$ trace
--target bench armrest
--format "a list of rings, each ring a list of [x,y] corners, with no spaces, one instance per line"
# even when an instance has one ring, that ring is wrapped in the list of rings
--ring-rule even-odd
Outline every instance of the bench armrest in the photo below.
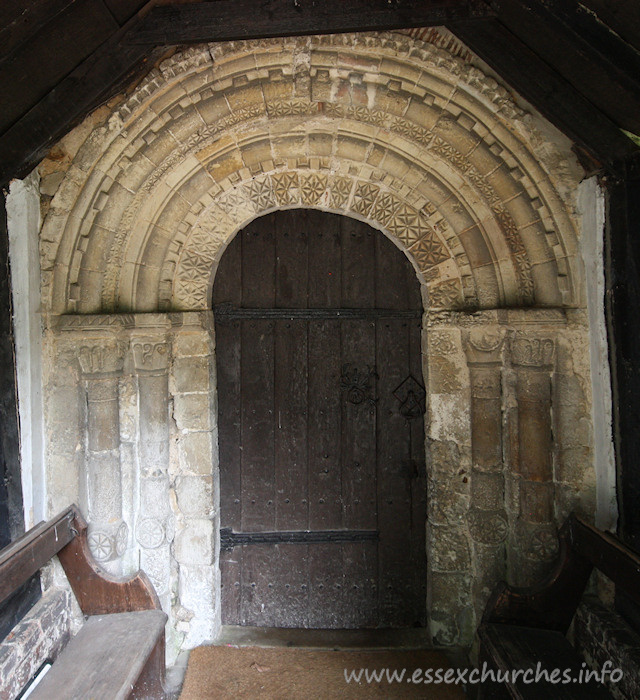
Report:
[[[153,586],[145,573],[140,571],[127,578],[114,577],[102,569],[93,558],[87,542],[87,525],[76,506],[71,506],[74,516],[72,524],[76,536],[58,552],[58,557],[84,615],[92,615],[160,609],[161,605]]]

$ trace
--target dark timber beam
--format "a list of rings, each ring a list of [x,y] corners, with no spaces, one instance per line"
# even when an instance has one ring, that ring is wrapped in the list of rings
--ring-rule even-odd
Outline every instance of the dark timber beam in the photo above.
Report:
[[[601,22],[606,25],[622,39],[640,51],[640,3],[636,0],[579,0],[579,4],[596,15]]]
[[[447,25],[469,48],[477,54],[550,121],[578,145],[594,157],[604,166],[612,168],[636,154],[639,148],[624,135],[618,126],[596,108],[550,65],[495,18],[473,23],[451,23]]]
[[[0,186],[15,177],[23,177],[44,158],[49,148],[77,124],[92,110],[120,91],[131,86],[162,54],[163,50],[132,44],[128,39],[131,25],[126,25],[61,81],[9,129],[0,136]]]
[[[211,2],[166,5],[153,7],[141,24],[132,41],[153,46],[196,43],[218,41],[361,31],[387,30],[441,25],[450,21],[461,21],[492,16],[496,13],[482,0],[218,0]]]
[[[640,552],[640,325],[638,321],[638,309],[640,305],[640,176],[640,157],[621,168],[620,177],[605,180],[607,199],[605,239],[605,271],[606,285],[605,306],[609,337],[614,416],[614,441],[617,465],[618,504],[620,513],[619,532],[621,538]]]
[[[599,21],[595,15],[578,4],[577,0],[500,0],[497,17],[502,24],[549,64],[579,92],[619,126],[633,133],[640,134],[640,53],[624,42]]]

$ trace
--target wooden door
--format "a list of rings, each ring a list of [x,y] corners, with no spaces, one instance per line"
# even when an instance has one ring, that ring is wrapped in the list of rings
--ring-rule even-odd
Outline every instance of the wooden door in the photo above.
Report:
[[[221,489],[221,538],[222,614],[223,624],[317,628],[424,627],[426,612],[426,477],[424,451],[424,393],[421,364],[421,302],[419,282],[406,256],[380,232],[357,220],[313,210],[290,210],[272,213],[254,221],[236,236],[222,256],[214,285]]]

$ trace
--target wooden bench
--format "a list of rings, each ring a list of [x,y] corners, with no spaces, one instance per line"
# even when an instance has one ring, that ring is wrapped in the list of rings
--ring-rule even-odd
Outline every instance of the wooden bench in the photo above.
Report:
[[[164,698],[164,632],[167,616],[160,608],[159,600],[147,576],[142,571],[127,579],[118,579],[101,570],[90,553],[87,541],[87,525],[76,506],[72,506],[48,522],[38,525],[0,552],[0,602],[6,600],[12,592],[57,555],[86,620],[79,632],[69,641],[46,674],[30,695],[30,700],[49,700],[61,698],[68,700],[109,700],[131,698]]]
[[[527,588],[513,588],[502,582],[493,592],[488,602],[478,633],[480,668],[485,662],[487,668],[504,673],[519,669],[535,669],[538,662],[550,672],[554,669],[568,670],[569,677],[578,679],[585,671],[584,660],[565,638],[594,566],[598,569],[636,602],[640,603],[640,556],[620,542],[615,536],[598,530],[572,514],[559,533],[560,548],[558,562],[551,574],[538,586]],[[611,694],[600,684],[593,682],[587,685],[579,682],[563,683],[546,682],[545,678],[536,683],[525,683],[521,674],[516,681],[502,684],[487,682],[480,689],[479,698],[513,698],[537,700],[543,696],[560,700],[567,698],[612,698]],[[615,668],[617,660],[611,659]]]

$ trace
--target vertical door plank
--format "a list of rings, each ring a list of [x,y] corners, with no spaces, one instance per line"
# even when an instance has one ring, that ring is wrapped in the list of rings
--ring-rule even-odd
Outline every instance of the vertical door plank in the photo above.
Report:
[[[279,530],[290,530],[307,529],[309,509],[308,499],[307,424],[307,322],[298,320],[277,320],[275,324],[275,405],[274,409],[275,453],[275,502],[276,506],[275,527]]]
[[[380,368],[378,410],[379,414],[377,443],[378,476],[377,480],[379,528],[380,532],[379,551],[380,601],[381,615],[386,627],[408,626],[405,597],[405,583],[410,574],[410,562],[411,545],[409,538],[411,527],[411,483],[413,468],[410,457],[410,428],[408,422],[400,412],[399,403],[393,393],[409,376],[408,335],[408,320],[386,319],[378,321],[377,336],[377,364]]]
[[[375,344],[375,322],[367,320],[343,320],[341,324],[341,371],[343,375],[342,405],[342,492],[344,515],[344,526],[348,529],[378,529],[376,500],[376,432],[377,390]],[[349,308],[372,308],[375,304],[375,240],[373,230],[361,222],[344,219],[342,227],[342,305]],[[346,581],[343,594],[346,605],[345,626],[377,626],[377,601],[368,581],[377,579],[377,548],[366,543],[343,544],[343,562]],[[362,391],[361,397],[356,390],[358,383]]]
[[[409,297],[410,293],[410,288],[419,286],[415,274],[407,257],[397,246],[382,233],[378,233],[374,238],[375,250],[375,308],[384,309],[403,310],[411,308]],[[413,272],[413,279],[408,278],[407,271]]]
[[[411,555],[411,571],[414,575],[409,581],[414,601],[413,609],[416,611],[415,620],[411,622],[412,626],[426,626],[427,574],[426,543],[427,493],[427,478],[425,452],[425,430],[424,415],[411,421],[411,459],[416,468],[411,487],[411,510],[412,514],[410,536],[412,550]],[[410,365],[412,374],[424,387],[423,367],[421,346],[422,320],[417,319],[410,324]]]
[[[341,216],[314,211],[310,212],[308,238],[308,258],[309,262],[308,273],[308,308],[339,308],[342,304],[341,292],[342,280],[342,245]]]
[[[308,269],[308,214],[313,213],[306,210],[290,210],[281,213],[277,220],[277,224],[275,232],[275,246],[276,272],[275,276],[276,292],[275,304],[276,308],[306,308],[307,304]]]
[[[343,525],[342,513],[341,426],[340,352],[341,348],[340,322],[331,320],[309,321],[309,434],[309,529],[341,529]]]
[[[309,545],[309,585],[308,608],[308,627],[313,628],[339,629],[346,627],[349,614],[349,602],[345,597],[345,582],[347,577],[344,566],[343,555],[343,546],[339,543]]]
[[[304,544],[277,544],[271,546],[271,555],[270,570],[272,574],[270,582],[273,584],[269,591],[269,596],[264,598],[265,603],[269,606],[268,617],[268,625],[276,627],[299,627],[304,628],[308,626],[308,546]]]
[[[394,393],[410,375],[409,332],[409,319],[382,319],[377,322],[376,349],[376,363],[379,375],[378,421],[377,430],[377,492],[380,538],[378,548],[380,624],[389,627],[405,627],[411,625],[411,601],[406,598],[406,580],[412,580],[410,559],[411,547],[409,536],[411,529],[411,481],[413,474],[410,447],[410,425],[399,410],[399,403]],[[378,308],[395,309],[409,309],[408,286],[417,286],[417,280],[408,278],[409,262],[405,255],[388,239],[380,234],[376,239],[376,304]]]
[[[341,221],[342,239],[342,306],[346,308],[375,308],[375,236],[378,235],[370,226],[354,219],[343,217]]]
[[[275,524],[274,422],[274,321],[252,320],[242,321],[242,444],[242,531],[274,530]]]
[[[241,340],[240,322],[220,323],[215,321],[217,377],[220,479],[220,525],[237,531],[241,529]],[[240,585],[242,565],[242,549],[220,552],[221,582],[221,607],[223,624],[240,624]],[[237,236],[227,248],[216,273],[214,288],[214,305],[229,303],[239,306],[242,298],[241,281],[241,236]]]
[[[272,626],[273,607],[270,600],[272,590],[269,586],[272,581],[271,565],[273,554],[273,546],[265,544],[246,545],[234,548],[242,551],[241,606],[240,625],[253,626]]]
[[[242,236],[242,306],[250,308],[271,308],[275,307],[276,285],[275,280],[276,270],[275,247],[275,219],[271,217],[264,217],[254,221],[237,235]]]

